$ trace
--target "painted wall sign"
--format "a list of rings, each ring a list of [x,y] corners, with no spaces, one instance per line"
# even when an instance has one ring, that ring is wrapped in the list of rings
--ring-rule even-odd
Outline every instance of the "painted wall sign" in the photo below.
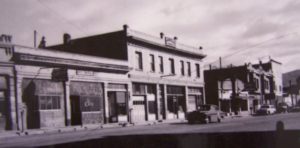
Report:
[[[176,41],[174,39],[167,37],[165,37],[165,45],[167,46],[174,47],[175,49],[176,45]]]

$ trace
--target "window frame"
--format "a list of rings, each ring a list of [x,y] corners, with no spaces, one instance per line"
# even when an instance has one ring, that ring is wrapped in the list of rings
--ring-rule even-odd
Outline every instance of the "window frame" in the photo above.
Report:
[[[199,78],[201,77],[200,66],[200,64],[198,63],[195,64],[196,70],[196,77]]]
[[[143,70],[143,61],[142,52],[136,51],[135,53],[135,57],[136,65],[135,69],[141,71]]]
[[[61,96],[59,95],[39,95],[38,98],[38,110],[42,111],[46,111],[49,110],[47,111],[61,110]],[[44,104],[40,104],[43,102],[44,102]],[[55,103],[56,101],[56,105],[55,107]],[[42,101],[43,100],[45,101]]]
[[[176,75],[175,74],[175,62],[173,58],[169,58],[170,68],[170,74]]]
[[[189,77],[191,77],[191,63],[189,62],[187,62],[188,74]]]
[[[185,76],[185,70],[184,61],[182,60],[180,61],[181,65],[181,75],[184,76]]]
[[[159,61],[160,73],[164,73],[164,68],[163,61],[163,57],[161,56],[159,56]]]
[[[150,56],[150,70],[151,72],[155,72],[155,58],[153,54],[148,55]]]

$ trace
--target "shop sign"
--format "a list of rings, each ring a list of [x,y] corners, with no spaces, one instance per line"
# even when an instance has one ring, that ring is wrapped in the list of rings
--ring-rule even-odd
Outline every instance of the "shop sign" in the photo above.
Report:
[[[93,76],[94,74],[94,72],[92,71],[86,71],[80,70],[76,70],[76,74],[78,75],[82,75]]]
[[[174,47],[175,49],[176,45],[176,41],[174,39],[167,37],[165,37],[165,45],[167,46]]]

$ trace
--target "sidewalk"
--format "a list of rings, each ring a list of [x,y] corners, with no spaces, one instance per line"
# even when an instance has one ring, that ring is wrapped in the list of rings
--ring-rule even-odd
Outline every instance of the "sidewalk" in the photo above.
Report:
[[[135,126],[148,126],[162,124],[178,123],[185,122],[185,120],[181,119],[176,119],[172,120],[167,120],[151,121],[136,123],[133,124],[129,123],[113,123],[98,125],[94,124],[90,124],[81,126],[71,126],[65,127],[51,128],[31,129],[23,131],[24,132],[18,131],[0,131],[0,140],[2,139],[15,137],[33,135],[52,134],[57,134],[61,133],[78,131],[91,130],[97,130],[113,128],[119,128]]]

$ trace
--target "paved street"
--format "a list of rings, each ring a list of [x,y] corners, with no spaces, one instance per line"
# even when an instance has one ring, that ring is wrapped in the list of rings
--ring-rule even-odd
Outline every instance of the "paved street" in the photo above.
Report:
[[[0,147],[8,147],[27,146],[31,147],[34,146],[51,145],[61,143],[68,143],[78,141],[82,141],[90,139],[99,139],[111,136],[138,135],[170,134],[174,135],[179,134],[205,133],[228,132],[242,132],[249,131],[253,132],[258,131],[275,131],[277,121],[283,121],[285,129],[292,130],[300,130],[300,113],[290,113],[286,114],[277,114],[269,116],[258,116],[240,117],[224,119],[221,123],[204,124],[200,124],[190,125],[185,122],[151,125],[126,127],[122,128],[96,129],[90,129],[86,131],[69,132],[48,134],[40,135],[32,135],[9,138],[4,138],[0,139]]]

